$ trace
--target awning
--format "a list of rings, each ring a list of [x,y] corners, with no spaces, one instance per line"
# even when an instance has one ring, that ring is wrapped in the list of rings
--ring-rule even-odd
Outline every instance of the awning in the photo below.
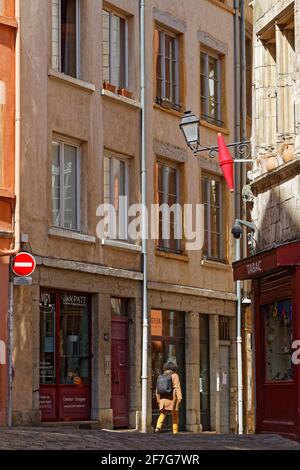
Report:
[[[255,279],[263,276],[266,274],[281,268],[291,266],[300,266],[300,241],[293,242],[290,242],[262,252],[239,261],[233,263],[234,281],[240,280]]]

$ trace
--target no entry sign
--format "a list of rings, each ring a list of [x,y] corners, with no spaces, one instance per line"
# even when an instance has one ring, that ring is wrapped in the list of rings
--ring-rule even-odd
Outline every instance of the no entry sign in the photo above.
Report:
[[[13,261],[12,268],[13,271],[15,275],[22,277],[26,277],[31,275],[35,269],[36,265],[36,262],[34,258],[31,254],[24,252],[20,252],[20,253],[16,255]]]

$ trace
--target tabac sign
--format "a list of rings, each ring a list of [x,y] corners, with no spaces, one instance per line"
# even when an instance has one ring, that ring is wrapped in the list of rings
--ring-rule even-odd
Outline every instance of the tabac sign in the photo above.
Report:
[[[300,265],[300,243],[298,240],[297,242],[281,245],[269,250],[233,263],[234,281],[241,280],[258,278],[279,268]]]

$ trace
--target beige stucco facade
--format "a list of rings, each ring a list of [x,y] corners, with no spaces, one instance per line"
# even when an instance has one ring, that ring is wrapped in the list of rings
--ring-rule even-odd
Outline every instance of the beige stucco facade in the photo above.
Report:
[[[53,69],[52,47],[53,43],[52,6],[48,0],[27,0],[21,3],[21,93],[22,97],[21,144],[21,233],[29,236],[22,248],[35,254],[37,264],[32,286],[16,286],[14,290],[14,349],[13,424],[39,423],[41,418],[39,406],[40,318],[40,293],[42,289],[90,294],[92,299],[91,320],[92,363],[91,368],[91,419],[97,421],[102,428],[112,428],[113,412],[111,405],[111,340],[111,297],[129,298],[129,377],[130,387],[129,424],[131,428],[140,427],[141,397],[142,287],[142,257],[139,246],[129,249],[122,242],[115,246],[103,245],[96,235],[97,218],[96,209],[104,201],[104,155],[107,151],[130,159],[130,187],[134,202],[141,202],[140,171],[140,125],[141,121],[139,55],[139,2],[135,0],[114,0],[109,6],[128,17],[128,87],[133,95],[129,99],[102,89],[101,2],[97,0],[81,1],[80,20],[80,79],[71,78]],[[223,59],[223,129],[201,120],[201,142],[206,146],[215,145],[218,131],[223,132],[228,142],[234,140],[234,109],[233,1],[228,1],[226,7],[219,1],[200,0],[176,1],[172,0],[146,1],[146,118],[147,196],[148,206],[155,201],[154,168],[157,157],[177,164],[181,171],[184,203],[201,203],[201,176],[203,172],[221,175],[218,164],[204,155],[196,159],[187,148],[179,128],[182,110],[189,109],[200,116],[200,45],[221,54]],[[229,385],[228,431],[236,432],[236,383],[235,322],[236,300],[231,268],[233,253],[230,231],[233,218],[233,199],[223,187],[224,226],[224,263],[203,259],[201,251],[184,251],[180,254],[157,252],[155,240],[148,240],[148,309],[181,311],[185,318],[186,429],[195,432],[201,431],[199,380],[200,372],[200,347],[199,314],[209,316],[210,368],[210,429],[219,432],[221,428],[221,406],[220,347],[227,347],[229,352],[229,374],[222,382]],[[81,146],[80,201],[81,224],[79,233],[51,227],[51,144],[53,137],[70,140]],[[180,80],[181,112],[165,109],[155,103],[155,82],[153,38],[155,21],[180,35]],[[228,340],[221,344],[219,337],[219,315],[229,317],[230,334]],[[148,428],[151,424],[151,341],[149,341]]]

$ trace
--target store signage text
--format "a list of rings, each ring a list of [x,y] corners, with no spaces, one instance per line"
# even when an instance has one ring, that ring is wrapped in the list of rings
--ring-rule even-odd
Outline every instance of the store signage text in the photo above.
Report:
[[[85,296],[82,296],[70,294],[66,294],[62,296],[62,301],[64,305],[75,305],[86,306],[86,300],[87,300]]]
[[[256,274],[262,271],[262,260],[257,260],[259,261],[252,262],[246,265],[247,269],[247,273],[248,275],[252,274]]]

